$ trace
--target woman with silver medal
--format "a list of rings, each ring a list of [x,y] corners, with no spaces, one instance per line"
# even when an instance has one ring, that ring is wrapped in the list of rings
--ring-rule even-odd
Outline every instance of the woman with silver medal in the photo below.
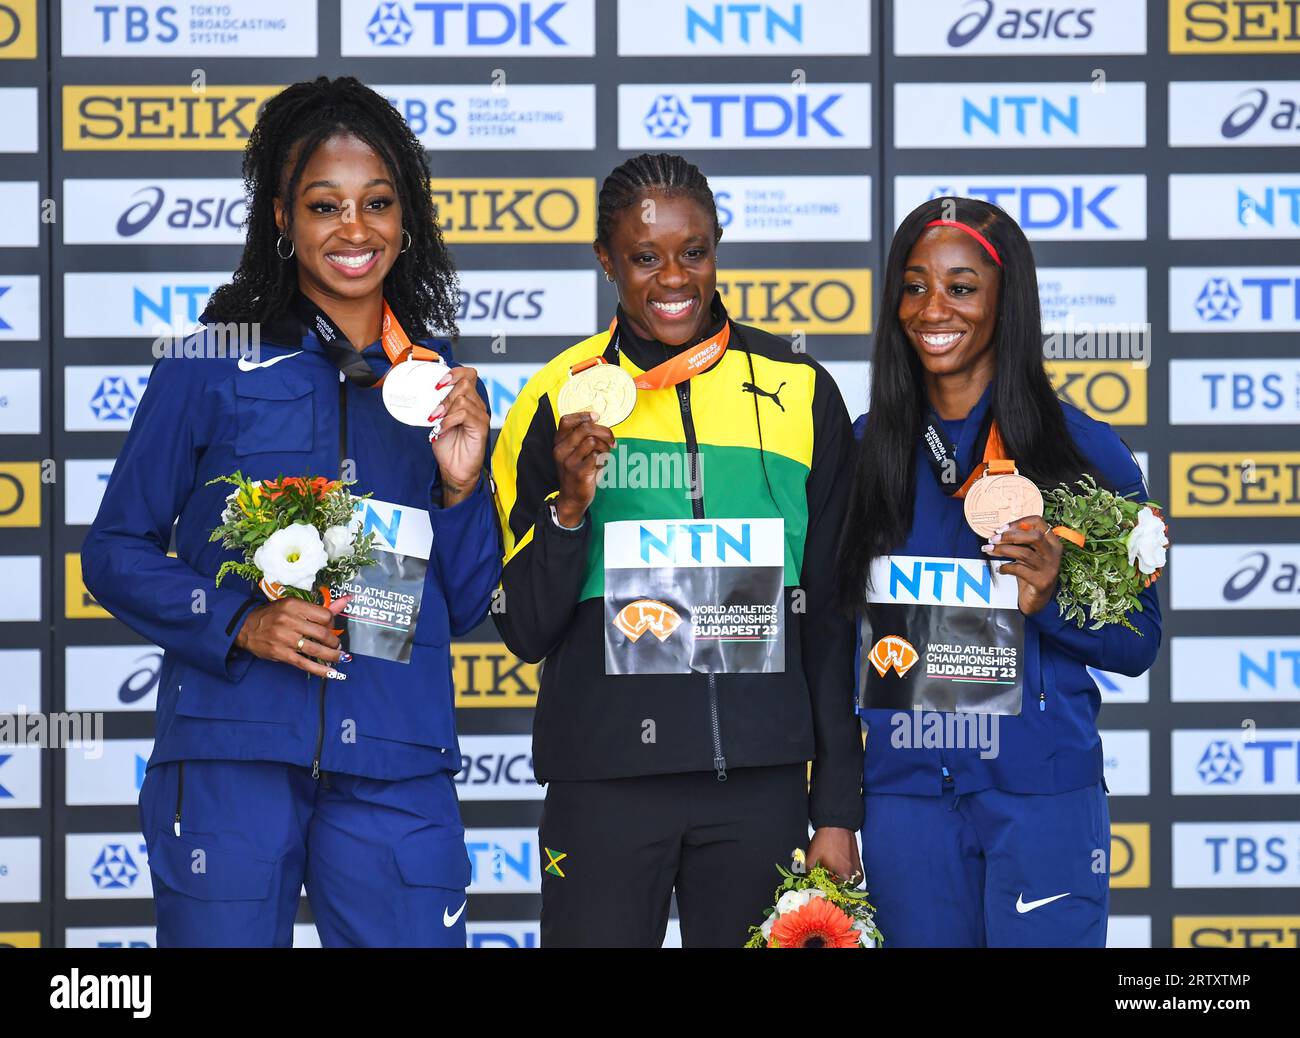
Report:
[[[441,334],[455,335],[457,277],[433,216],[427,159],[418,140],[389,103],[353,77],[294,84],[267,102],[249,139],[243,164],[249,201],[247,242],[233,279],[213,294],[198,337],[236,328],[258,335],[238,359],[200,347],[156,365],[83,551],[86,581],[104,607],[165,653],[159,681],[157,735],[141,793],[141,819],[152,877],[159,945],[289,946],[304,884],[322,944],[330,946],[465,946],[464,906],[470,871],[453,778],[461,763],[455,730],[449,643],[482,621],[500,568],[499,536],[483,466],[490,419],[474,369],[456,365]],[[228,553],[208,538],[222,515],[226,488],[209,480],[238,470],[253,481],[305,475],[355,480],[359,524],[393,541],[354,581],[360,589],[322,606],[213,581]],[[380,615],[400,618],[395,639],[375,636]],[[399,598],[415,605],[400,613],[389,604]],[[176,553],[166,555],[174,523]]]

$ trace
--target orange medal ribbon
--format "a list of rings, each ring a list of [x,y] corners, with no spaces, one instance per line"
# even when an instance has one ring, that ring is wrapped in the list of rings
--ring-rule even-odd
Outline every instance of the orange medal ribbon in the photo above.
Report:
[[[1001,437],[996,418],[991,423],[982,462],[973,469],[963,484],[952,496],[958,499],[964,499],[975,482],[986,475],[1010,474],[1017,472],[1014,460],[1003,457],[1006,452],[1005,444]],[[1068,527],[1058,525],[1050,529],[1052,533],[1080,547],[1084,547],[1085,539],[1082,534]]]
[[[717,334],[691,348],[676,355],[648,370],[634,380],[638,390],[653,390],[675,386],[714,365],[721,357],[729,345],[730,323],[726,322]],[[576,373],[597,363],[607,363],[604,358],[597,356],[574,366],[570,372]],[[610,335],[614,333],[617,321],[616,317],[609,326]]]
[[[386,300],[384,301],[381,334],[381,344],[393,367],[408,360],[431,361],[442,361],[440,355],[435,351],[421,345],[413,344],[396,318]]]

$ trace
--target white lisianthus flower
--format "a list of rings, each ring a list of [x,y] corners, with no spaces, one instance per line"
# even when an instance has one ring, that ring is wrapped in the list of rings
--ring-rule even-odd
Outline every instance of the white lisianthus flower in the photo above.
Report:
[[[795,911],[803,907],[815,897],[824,897],[823,891],[815,889],[795,890],[787,891],[781,895],[777,903],[777,915],[782,915],[788,912]]]
[[[1126,539],[1127,556],[1130,565],[1136,565],[1140,572],[1146,575],[1151,575],[1166,565],[1168,541],[1163,521],[1147,506],[1139,511],[1137,524]]]
[[[350,526],[335,526],[327,528],[324,534],[323,543],[329,561],[333,562],[351,553],[355,539],[355,533],[354,529]]]
[[[318,531],[312,525],[295,523],[272,534],[255,552],[253,562],[270,582],[309,591],[314,588],[316,575],[329,561]]]

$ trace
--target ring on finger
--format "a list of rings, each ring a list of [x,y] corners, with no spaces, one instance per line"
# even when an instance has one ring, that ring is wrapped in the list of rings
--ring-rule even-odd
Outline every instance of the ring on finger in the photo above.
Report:
[[[300,652],[303,650],[304,645],[306,641],[306,637],[302,635],[298,640],[296,644],[296,650]]]

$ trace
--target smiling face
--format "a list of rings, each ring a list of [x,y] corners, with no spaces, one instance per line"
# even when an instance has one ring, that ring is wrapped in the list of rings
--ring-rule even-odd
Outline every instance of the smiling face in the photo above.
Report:
[[[907,257],[898,312],[898,321],[929,379],[953,376],[968,380],[990,381],[995,360],[991,342],[998,312],[1000,273],[976,239],[956,228],[936,227],[925,230]]]
[[[325,309],[330,301],[364,299],[382,293],[384,280],[400,253],[403,244],[401,207],[391,172],[369,144],[347,133],[326,139],[316,148],[303,169],[293,206],[292,238],[302,293]],[[281,198],[274,200],[277,227],[284,233],[289,217]],[[287,165],[291,168],[296,158],[292,153]]]
[[[621,304],[633,331],[639,336],[675,346],[695,341],[707,328],[710,304],[716,289],[715,227],[713,214],[690,196],[652,191],[618,213],[608,245],[596,241],[594,248],[604,270],[615,277]]]

